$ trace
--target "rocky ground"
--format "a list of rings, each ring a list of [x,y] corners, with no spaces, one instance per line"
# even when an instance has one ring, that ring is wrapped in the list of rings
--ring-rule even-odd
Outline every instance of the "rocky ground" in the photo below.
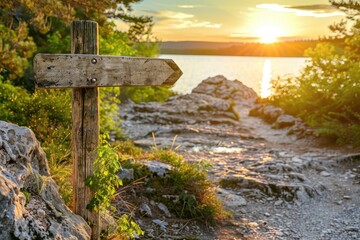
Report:
[[[20,127],[16,125],[0,121],[0,239],[18,239],[22,240],[37,239],[44,239],[48,240],[55,239],[59,240],[72,239],[84,240],[89,239],[91,230],[88,224],[80,216],[76,215],[65,205],[58,192],[58,187],[50,175],[49,169],[45,154],[35,136],[31,130],[25,127]]]
[[[229,81],[220,75],[203,81],[191,94],[174,97],[162,104],[156,103],[140,104],[128,103],[121,106],[121,115],[124,130],[137,145],[148,147],[153,144],[152,132],[155,132],[157,146],[170,146],[176,136],[176,146],[182,146],[178,149],[188,161],[194,162],[205,159],[213,165],[208,175],[218,187],[217,194],[223,201],[225,206],[233,215],[232,219],[219,225],[215,229],[197,225],[192,222],[164,217],[161,223],[149,218],[140,219],[140,225],[153,227],[145,228],[147,238],[162,239],[182,239],[186,235],[192,235],[199,239],[301,239],[305,240],[324,239],[343,240],[360,239],[360,156],[355,149],[344,147],[336,149],[323,146],[299,120],[285,114],[280,109],[255,105],[256,93],[238,81]],[[253,115],[262,117],[265,121],[257,117],[249,116],[249,112]]]

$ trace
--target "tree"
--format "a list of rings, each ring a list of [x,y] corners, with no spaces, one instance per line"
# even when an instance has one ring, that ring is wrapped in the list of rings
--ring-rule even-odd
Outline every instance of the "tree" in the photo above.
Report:
[[[274,90],[275,94],[270,99],[273,104],[283,107],[288,113],[296,115],[302,118],[311,126],[317,129],[316,132],[323,135],[332,136],[340,142],[345,142],[360,145],[360,111],[358,103],[360,102],[360,66],[359,62],[360,58],[360,22],[359,18],[360,8],[358,1],[330,1],[333,5],[346,12],[348,19],[352,24],[350,29],[346,28],[347,24],[344,22],[329,27],[334,31],[344,40],[344,48],[341,54],[336,53],[335,46],[330,43],[320,43],[313,49],[308,49],[305,54],[311,58],[299,77],[284,79],[280,79],[274,82]]]
[[[34,92],[34,82],[32,68],[32,58],[37,52],[58,53],[70,53],[70,21],[77,19],[98,21],[100,31],[100,54],[117,55],[143,55],[150,56],[157,52],[158,46],[151,34],[152,21],[150,17],[132,15],[131,6],[141,0],[51,0],[6,0],[0,2],[0,120],[8,121],[30,127],[35,133],[46,153],[52,174],[61,187],[60,191],[67,202],[71,202],[71,188],[69,181],[71,174],[69,164],[71,160],[69,151],[70,147],[71,115],[71,93],[66,90],[44,90]],[[100,95],[102,100],[100,109],[101,113],[100,118],[102,131],[110,131],[118,135],[120,130],[120,121],[116,118],[118,114],[118,96],[120,92],[118,88],[110,89],[101,90]],[[114,19],[124,22],[129,25],[129,31],[123,32],[115,29]]]
[[[53,1],[36,0],[32,1],[22,0],[13,0],[0,2],[0,31],[1,35],[0,44],[0,74],[3,79],[17,80],[25,85],[24,82],[32,82],[32,71],[27,69],[31,67],[31,60],[36,51],[55,53],[65,53],[70,51],[70,33],[69,24],[73,19],[94,20],[98,22],[101,29],[100,33],[102,39],[101,43],[105,45],[105,51],[112,49],[116,54],[131,55],[143,55],[138,50],[142,50],[144,40],[147,46],[151,46],[150,49],[157,49],[157,45],[152,42],[151,29],[153,24],[151,17],[131,15],[131,5],[141,0],[108,0],[86,1],[75,0]],[[116,30],[113,20],[117,19],[123,21],[129,25],[129,31],[126,33]],[[155,53],[149,50],[144,54],[148,55],[148,52]],[[18,80],[25,75],[24,79]]]
[[[158,46],[151,34],[152,18],[144,16],[132,16],[131,11],[131,5],[141,0],[99,0],[95,1],[65,0],[50,1],[38,0],[31,1],[25,0],[15,0],[11,1],[1,1],[0,6],[0,34],[0,80],[10,80],[12,84],[24,87],[30,92],[34,92],[34,76],[32,65],[32,59],[35,53],[39,52],[56,53],[70,53],[70,24],[73,19],[94,20],[99,23],[100,33],[100,54],[113,55],[135,55],[152,56],[157,53]],[[117,105],[119,101],[115,96],[120,94],[120,89],[101,89],[102,98],[101,105],[103,130],[112,130],[118,132],[119,121],[115,121],[114,117],[118,111]],[[117,30],[114,23],[115,19],[123,21],[129,25],[129,32],[122,32]],[[63,97],[69,97],[64,92]],[[47,94],[53,94],[49,90]]]

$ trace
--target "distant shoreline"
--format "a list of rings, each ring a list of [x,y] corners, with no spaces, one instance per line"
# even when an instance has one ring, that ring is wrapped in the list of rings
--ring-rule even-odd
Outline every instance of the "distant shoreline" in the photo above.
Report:
[[[217,54],[202,54],[184,53],[176,53],[160,52],[160,55],[186,55],[202,56],[206,56],[217,57],[215,56],[222,57],[261,57],[282,58],[307,58],[307,57],[303,55],[301,56],[275,56],[253,55],[235,55]]]
[[[303,40],[284,42],[278,42],[270,44],[256,43],[247,43],[225,42],[224,43],[218,42],[198,42],[190,41],[168,42],[164,42],[160,43],[160,54],[190,55],[198,55],[221,56],[236,56],[259,57],[305,57],[305,53],[306,49],[313,48],[319,43],[326,42],[337,44],[341,50],[342,40],[333,40],[325,39],[323,40]]]

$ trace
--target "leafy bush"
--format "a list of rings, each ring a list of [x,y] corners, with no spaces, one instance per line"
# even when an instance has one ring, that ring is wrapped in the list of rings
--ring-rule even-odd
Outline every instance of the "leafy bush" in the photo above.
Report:
[[[70,155],[71,107],[71,99],[69,91],[39,91],[33,94],[28,93],[24,88],[14,86],[8,83],[0,83],[0,120],[9,122],[28,127],[33,130],[37,138],[41,143],[42,147],[46,153],[51,173],[56,182],[60,187],[60,193],[67,204],[70,204],[72,197],[71,175],[72,169],[70,159]]]
[[[118,177],[117,173],[121,167],[119,160],[118,155],[115,149],[111,148],[107,141],[108,137],[106,134],[101,137],[100,141],[100,145],[97,149],[97,157],[93,164],[95,169],[92,176],[86,179],[86,184],[95,192],[94,197],[86,208],[90,209],[92,211],[94,210],[98,212],[103,211],[111,207],[111,202],[114,198],[117,188],[122,185],[122,180]]]
[[[122,87],[121,90],[121,100],[131,99],[132,101],[136,103],[145,102],[163,102],[167,100],[167,99],[175,94],[173,91],[171,91],[170,87],[158,86],[137,86],[133,87]]]
[[[21,125],[26,125],[26,117],[27,117],[25,112],[27,108],[27,103],[31,97],[26,90],[22,88],[14,86],[8,83],[2,83],[0,80],[0,120],[18,124]]]
[[[157,189],[158,196],[167,195],[179,195],[179,201],[175,205],[172,201],[161,198],[157,199],[166,203],[171,211],[175,212],[178,217],[183,218],[191,218],[212,224],[216,221],[224,218],[227,214],[223,208],[220,200],[216,197],[215,188],[210,180],[207,179],[207,170],[211,165],[203,161],[195,164],[191,164],[183,160],[182,156],[176,153],[171,149],[162,149],[154,148],[150,157],[150,159],[157,160],[172,165],[174,168],[171,174],[165,178],[157,178],[151,179],[150,186]]]
[[[130,140],[128,140],[124,141],[117,141],[112,144],[116,147],[122,160],[126,160],[130,158],[137,159],[138,159],[143,156],[143,149],[135,146],[133,142]]]
[[[172,147],[163,149],[158,148],[154,139],[154,147],[149,151],[143,151],[134,145],[131,141],[119,142],[115,144],[121,156],[121,165],[125,168],[134,170],[134,179],[135,177],[134,187],[138,187],[139,194],[147,187],[157,189],[153,192],[143,192],[144,194],[158,202],[162,202],[177,216],[181,218],[196,219],[206,223],[212,224],[228,216],[228,214],[223,208],[221,202],[217,197],[215,193],[215,188],[210,180],[207,179],[207,169],[212,166],[204,161],[194,164],[186,162],[183,157],[174,151],[178,148],[174,147],[175,138]],[[137,160],[145,161],[152,160],[163,162],[174,167],[170,174],[163,178],[156,178],[148,177],[152,174],[147,167]],[[178,196],[178,201],[174,204],[173,199],[163,198],[164,195],[171,195]],[[140,183],[139,179],[144,180],[146,177],[145,183]],[[125,180],[125,185],[129,182]],[[145,188],[142,184],[146,184]],[[133,183],[129,183],[131,186]]]
[[[122,181],[117,174],[121,167],[116,149],[110,146],[107,140],[110,137],[104,133],[100,139],[100,145],[97,149],[98,156],[94,162],[94,168],[93,175],[86,179],[86,183],[94,192],[94,197],[88,205],[87,207],[89,210],[99,212],[109,210],[113,215],[116,210],[117,209],[110,204],[115,198],[117,190],[123,184]],[[130,216],[123,214],[117,221],[117,225],[116,229],[118,233],[113,235],[125,235],[128,237],[133,238],[137,235],[143,235],[144,233],[138,225],[133,221],[132,221]]]
[[[360,129],[360,111],[359,107],[360,97],[360,50],[360,23],[358,20],[351,30],[351,33],[346,33],[339,25],[332,28],[339,30],[344,37],[345,46],[342,54],[337,54],[334,46],[329,43],[323,43],[319,44],[313,49],[306,50],[306,54],[310,59],[299,77],[273,80],[273,88],[274,95],[270,97],[270,102],[275,105],[282,107],[286,112],[302,118],[312,127],[316,128],[316,133],[322,135],[329,136],[341,143],[347,143],[360,145],[360,136],[354,130]]]

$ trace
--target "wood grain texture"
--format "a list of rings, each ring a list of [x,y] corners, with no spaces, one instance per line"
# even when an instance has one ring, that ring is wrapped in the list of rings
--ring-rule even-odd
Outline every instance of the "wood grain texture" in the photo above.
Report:
[[[74,166],[73,182],[74,196],[74,212],[83,217],[89,224],[92,230],[91,240],[98,240],[100,237],[100,222],[98,213],[88,211],[86,207],[94,196],[93,192],[85,184],[86,178],[92,175],[93,169],[93,163],[96,158],[96,149],[98,145],[99,133],[99,95],[97,86],[92,88],[77,88],[73,90],[72,111],[72,143],[73,149],[72,154]],[[72,39],[72,53],[77,54],[98,54],[98,27],[96,22],[90,21],[73,21],[71,31]],[[70,76],[62,76],[66,78]]]
[[[37,54],[34,59],[34,64],[36,83],[37,88],[85,87],[92,87],[96,86],[100,87],[111,86],[148,86],[173,85],[179,79],[182,74],[180,69],[173,60],[169,59],[144,58],[130,57],[106,56],[91,55],[53,54]]]

